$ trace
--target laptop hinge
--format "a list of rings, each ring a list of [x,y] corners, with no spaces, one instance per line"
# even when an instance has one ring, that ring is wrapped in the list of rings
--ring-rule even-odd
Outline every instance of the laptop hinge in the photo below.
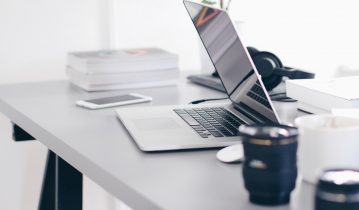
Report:
[[[272,121],[261,114],[248,106],[245,104],[241,102],[237,104],[234,104],[234,108],[239,112],[247,117],[255,123],[258,124],[273,124],[273,122]]]

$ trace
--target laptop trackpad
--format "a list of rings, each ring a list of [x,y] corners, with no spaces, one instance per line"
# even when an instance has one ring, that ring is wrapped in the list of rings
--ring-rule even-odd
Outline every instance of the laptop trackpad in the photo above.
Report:
[[[178,129],[182,127],[173,119],[168,117],[163,117],[165,118],[155,118],[137,119],[133,120],[134,123],[137,129],[142,130],[154,130],[173,129]]]

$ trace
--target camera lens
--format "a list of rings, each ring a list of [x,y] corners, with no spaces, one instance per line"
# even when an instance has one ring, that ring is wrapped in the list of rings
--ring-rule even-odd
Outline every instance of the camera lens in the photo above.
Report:
[[[317,185],[315,203],[315,210],[359,210],[359,170],[343,169],[337,169],[335,170],[329,170],[324,172],[320,178]]]
[[[243,137],[244,158],[243,169],[243,175],[245,187],[249,192],[249,198],[252,203],[263,205],[280,205],[288,203],[290,200],[290,193],[295,187],[295,183],[297,175],[297,156],[296,158],[298,144],[297,140],[298,132],[296,128],[284,125],[263,126],[253,125],[248,126],[242,126],[238,129]]]

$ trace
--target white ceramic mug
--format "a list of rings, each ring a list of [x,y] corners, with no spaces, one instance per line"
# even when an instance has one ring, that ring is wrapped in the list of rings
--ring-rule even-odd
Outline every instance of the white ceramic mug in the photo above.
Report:
[[[300,173],[305,181],[312,183],[316,183],[321,172],[327,169],[340,168],[354,168],[359,169],[359,119],[357,119],[341,116],[327,114],[325,115],[310,115],[299,117],[294,121],[299,130],[299,147],[298,151],[299,169]]]

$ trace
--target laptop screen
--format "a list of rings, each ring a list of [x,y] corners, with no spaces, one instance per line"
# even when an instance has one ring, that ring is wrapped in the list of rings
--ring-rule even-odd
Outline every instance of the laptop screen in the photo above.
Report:
[[[268,94],[259,78],[258,73],[247,51],[243,45],[228,15],[225,11],[205,6],[194,2],[184,1],[185,6],[189,14],[213,64],[220,77],[228,95],[236,108],[242,113],[255,122],[262,123],[278,123],[278,119],[269,98]]]

